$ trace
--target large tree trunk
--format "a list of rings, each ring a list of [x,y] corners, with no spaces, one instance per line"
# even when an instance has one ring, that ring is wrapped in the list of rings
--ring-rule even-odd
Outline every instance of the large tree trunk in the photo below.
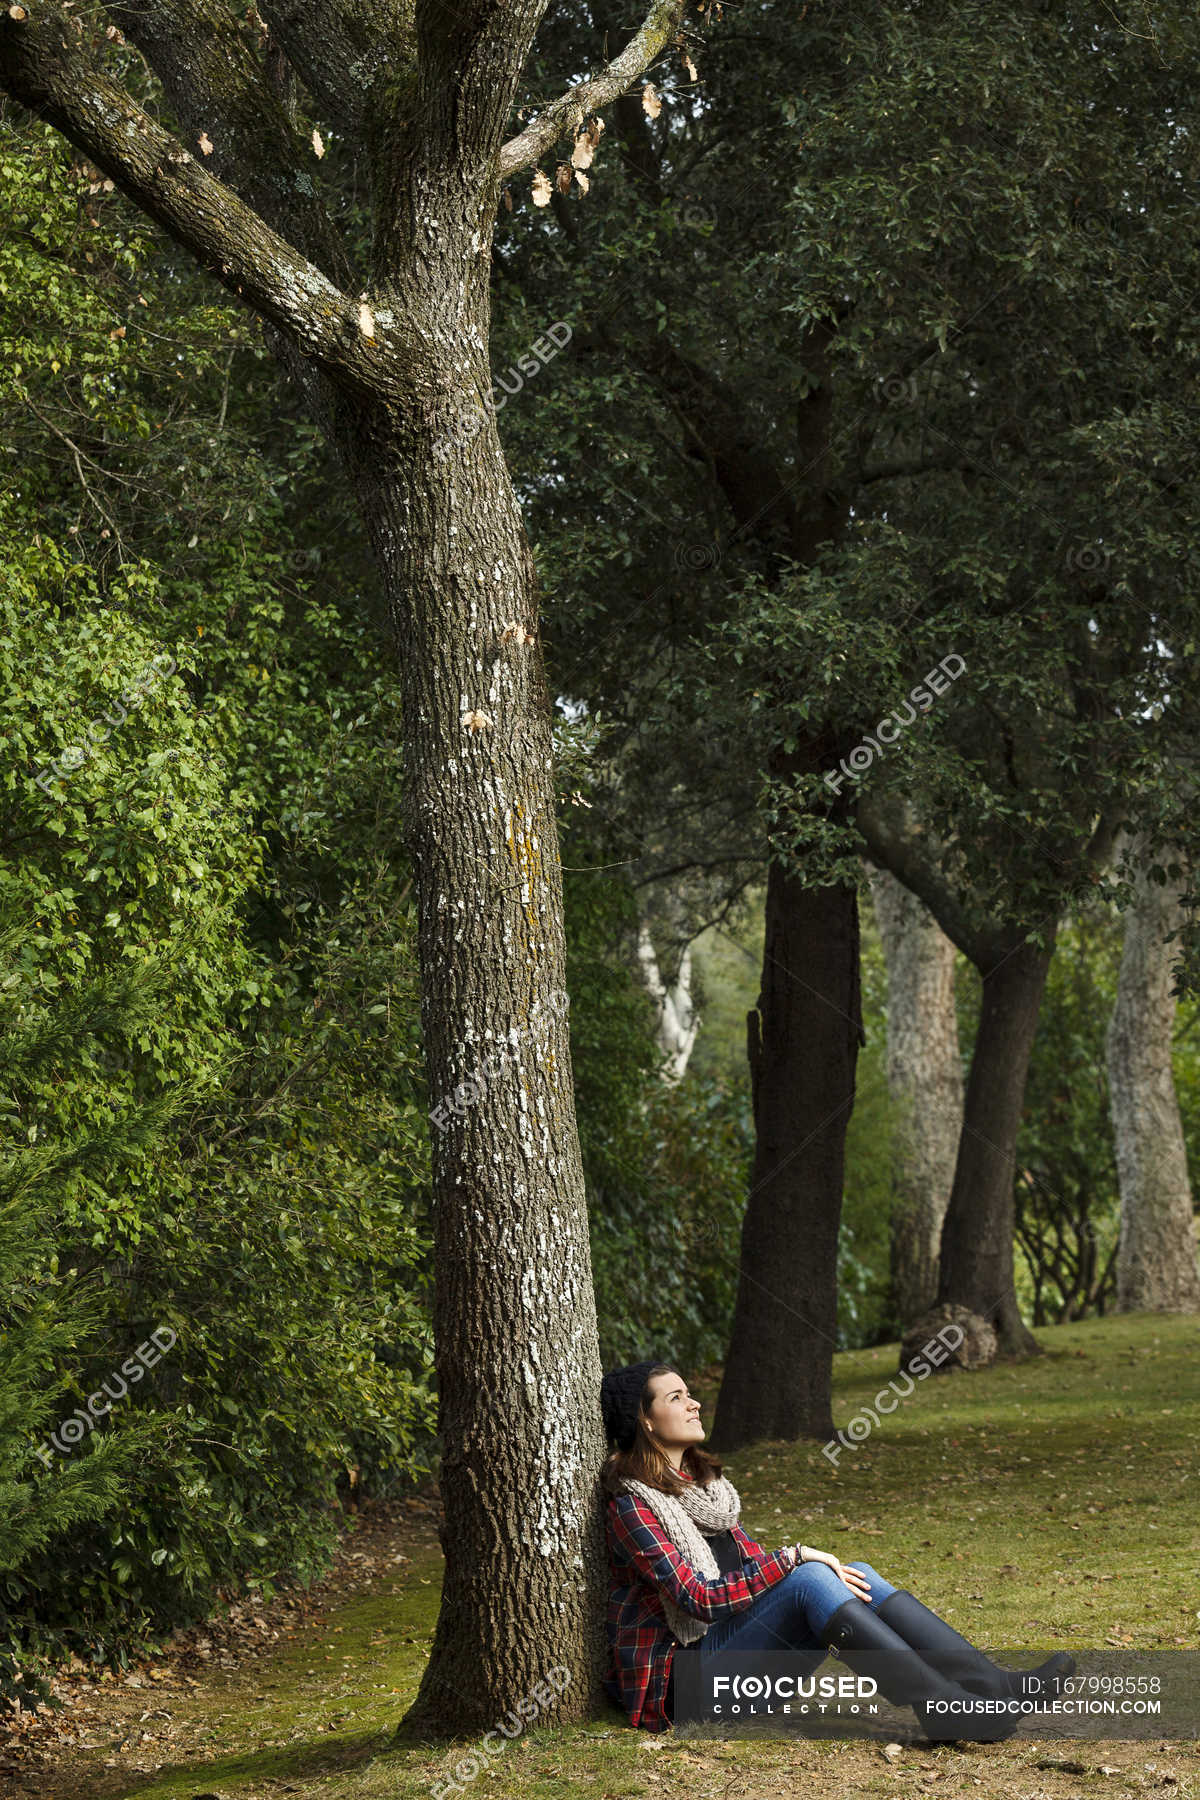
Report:
[[[748,1015],[748,1041],[756,1137],[752,1183],[742,1232],[737,1293],[731,1340],[712,1430],[712,1443],[724,1452],[761,1438],[831,1437],[831,1371],[836,1338],[836,1272],[846,1125],[853,1106],[857,1053],[862,1040],[857,895],[851,886],[805,888],[773,861],[768,872],[763,975],[757,1010]]]
[[[1057,930],[1054,924],[1044,949],[1033,945],[1030,929],[1011,917],[984,923],[944,874],[951,853],[920,820],[909,797],[885,793],[860,795],[856,816],[873,860],[888,869],[927,905],[942,928],[979,971],[982,982],[982,1004],[965,1100],[963,1127],[942,1235],[937,1302],[965,1306],[995,1325],[1000,1352],[1014,1357],[1038,1352],[1039,1347],[1019,1315],[1013,1273],[1015,1155],[1031,1050]],[[1114,802],[1095,819],[1082,819],[1072,852],[1077,872],[1096,874],[1109,859],[1121,814]]]
[[[1013,1264],[1015,1156],[1029,1063],[1043,990],[1053,953],[1053,937],[1044,950],[1019,938],[995,952],[982,969],[982,1002],[965,1099],[964,1116],[951,1195],[943,1223],[937,1302],[964,1305],[994,1324],[1001,1354],[1024,1355],[1039,1348],[1021,1318],[1015,1294]]]
[[[937,1293],[940,1238],[952,1185],[963,1114],[963,1080],[955,1001],[955,949],[922,902],[885,869],[871,868],[869,876],[875,915],[888,968],[887,1078],[893,1113],[893,1206],[890,1237],[891,1280],[894,1304],[902,1329],[915,1321],[933,1304]]]
[[[567,1668],[576,1700],[594,1698],[605,1563],[593,1484],[603,1449],[581,1395],[596,1394],[601,1374],[570,1061],[550,719],[537,632],[536,586],[529,548],[491,420],[473,445],[442,462],[418,434],[408,443],[402,476],[352,450],[354,484],[388,581],[406,717],[406,838],[417,890],[424,1045],[431,1083],[436,1277],[434,1300],[446,1568],[435,1641],[406,1730],[489,1727],[558,1665]]]
[[[1172,1038],[1176,1008],[1171,971],[1176,949],[1165,940],[1185,922],[1181,897],[1188,885],[1186,875],[1158,884],[1149,878],[1148,867],[1155,859],[1144,839],[1136,847],[1135,901],[1127,913],[1117,996],[1107,1034],[1107,1061],[1121,1205],[1117,1276],[1119,1310],[1200,1312],[1200,1281],[1186,1151],[1172,1068]]]

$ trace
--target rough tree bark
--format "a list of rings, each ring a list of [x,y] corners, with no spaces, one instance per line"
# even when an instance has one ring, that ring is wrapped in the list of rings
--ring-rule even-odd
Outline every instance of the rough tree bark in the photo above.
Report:
[[[762,1437],[832,1436],[832,1359],[836,1347],[837,1251],[843,1197],[845,1137],[853,1107],[858,1050],[863,1041],[857,887],[847,883],[807,888],[771,845],[765,911],[764,960],[758,1007],[748,1018],[748,1045],[756,1134],[751,1186],[741,1239],[735,1311],[712,1434],[720,1449],[734,1449]],[[796,464],[807,476],[798,496],[738,408],[713,446],[717,468],[741,529],[751,522],[769,570],[779,554],[807,565],[847,527],[849,499],[834,481],[831,436],[833,377],[829,352],[840,325],[836,318],[823,318],[805,329],[796,354],[812,385],[797,409]],[[826,768],[835,745],[831,731],[821,724],[797,736],[795,750],[777,744],[767,758],[775,792],[785,792],[794,777]],[[845,815],[841,799],[830,810]]]
[[[847,884],[806,888],[775,859],[768,871],[763,969],[758,1007],[748,1015],[748,1045],[756,1139],[753,1171],[740,1248],[738,1283],[730,1344],[710,1438],[723,1452],[763,1438],[831,1437],[831,1368],[836,1339],[837,1263],[846,1127],[853,1108],[857,1055],[862,1039],[857,891]]]
[[[1015,1154],[1029,1063],[1044,986],[1053,954],[1054,928],[1044,949],[1027,942],[1021,934],[1001,935],[979,950],[983,1000],[964,1104],[964,1113],[951,1193],[943,1224],[937,1301],[964,1305],[994,1325],[1001,1352],[1026,1354],[1039,1348],[1020,1316],[1015,1292],[1013,1263]]]
[[[549,708],[542,669],[534,567],[487,397],[491,226],[502,180],[533,163],[628,87],[676,34],[685,0],[654,0],[644,25],[603,73],[571,88],[507,143],[502,135],[545,0],[333,0],[264,0],[242,20],[212,0],[165,0],[109,6],[115,41],[59,3],[33,1],[0,14],[0,87],[53,125],[262,319],[272,349],[296,380],[334,447],[383,572],[402,681],[408,850],[416,876],[425,1056],[434,1117],[435,1313],[447,1575],[433,1648],[409,1722],[411,1729],[476,1731],[517,1706],[555,1664],[568,1675],[555,1717],[582,1716],[598,1696],[603,1644],[594,1627],[606,1582],[595,1477],[604,1447],[598,1400],[600,1368],[563,988],[564,951]],[[322,204],[316,128],[352,146],[371,183],[375,232],[363,259]],[[139,106],[120,83],[119,33],[135,43],[165,89],[179,137]]]
[[[868,878],[888,971],[887,1077],[894,1112],[893,1189],[890,1254],[892,1291],[901,1326],[906,1328],[932,1306],[937,1296],[940,1237],[952,1186],[963,1115],[963,1080],[955,1000],[955,948],[921,901],[885,869],[870,869]]]
[[[951,860],[900,797],[863,794],[855,812],[872,861],[887,869],[926,905],[948,937],[977,967],[983,984],[981,1010],[971,1061],[953,1182],[941,1233],[937,1302],[966,1306],[994,1325],[1001,1354],[1021,1357],[1040,1348],[1021,1318],[1015,1291],[1013,1264],[1014,1177],[1016,1146],[1030,1057],[1043,990],[1053,952],[1056,924],[1044,925],[1045,946],[1034,944],[1031,929],[1014,920],[977,921],[941,873]],[[1095,826],[1085,856],[1100,867],[1111,851],[1117,821],[1105,818]]]
[[[1177,1002],[1171,991],[1175,948],[1165,940],[1186,922],[1182,897],[1188,886],[1187,872],[1158,885],[1148,872],[1157,859],[1160,867],[1172,860],[1139,837],[1131,851],[1137,865],[1134,883],[1135,899],[1125,917],[1125,932],[1117,995],[1107,1035],[1107,1064],[1121,1203],[1117,1272],[1119,1310],[1200,1312],[1200,1278],[1186,1150],[1172,1067],[1172,1036]]]

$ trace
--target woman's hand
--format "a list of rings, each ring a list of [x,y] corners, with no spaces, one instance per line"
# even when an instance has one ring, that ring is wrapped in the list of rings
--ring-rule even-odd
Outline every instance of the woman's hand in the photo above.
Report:
[[[822,1562],[831,1568],[856,1596],[869,1603],[870,1589],[867,1579],[859,1570],[841,1563],[833,1554],[815,1550],[808,1546],[803,1546],[806,1553],[803,1560],[807,1562]],[[801,1547],[798,1543],[796,1547],[797,1562],[799,1563]]]

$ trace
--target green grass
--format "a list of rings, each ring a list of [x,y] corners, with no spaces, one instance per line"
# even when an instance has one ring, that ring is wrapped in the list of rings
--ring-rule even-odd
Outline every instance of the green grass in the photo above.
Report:
[[[979,1644],[1026,1649],[1197,1647],[1200,1588],[1197,1475],[1200,1428],[1200,1320],[1138,1315],[1039,1330],[1045,1355],[1016,1366],[929,1378],[834,1468],[817,1443],[764,1443],[727,1460],[749,1532],[769,1547],[796,1539],[871,1563],[896,1586],[909,1587]],[[201,1793],[242,1800],[291,1792],[305,1800],[388,1800],[429,1795],[473,1744],[390,1748],[386,1736],[414,1694],[436,1616],[440,1553],[431,1546],[386,1591],[339,1609],[318,1637],[261,1658],[253,1678],[211,1679],[192,1703],[192,1719],[205,1714],[211,1760],[189,1759],[152,1776],[131,1777],[76,1759],[74,1783],[45,1789],[74,1799],[187,1800]],[[918,1781],[923,1791],[1055,1800],[1092,1792],[1195,1794],[1200,1763],[1193,1746],[1141,1743],[1075,1744],[1020,1737],[1002,1745],[906,1749],[893,1766],[873,1744],[783,1739],[702,1744],[634,1731],[612,1712],[583,1726],[531,1729],[463,1790],[473,1800],[547,1800],[717,1792],[725,1796],[885,1792]],[[840,1354],[835,1361],[835,1419],[844,1427],[895,1375],[896,1346]]]

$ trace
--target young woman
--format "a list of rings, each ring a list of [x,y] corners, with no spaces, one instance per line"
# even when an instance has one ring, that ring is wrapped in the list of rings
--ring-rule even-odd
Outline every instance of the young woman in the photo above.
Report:
[[[698,1404],[673,1366],[647,1360],[603,1376],[602,1409],[611,1451],[602,1469],[611,1583],[607,1622],[611,1658],[606,1687],[636,1725],[658,1732],[673,1724],[674,1676],[681,1657],[697,1659],[700,1673],[708,1672],[722,1651],[790,1651],[811,1673],[831,1650],[851,1671],[873,1677],[887,1700],[912,1706],[928,1737],[945,1740],[971,1737],[994,1741],[1016,1730],[1020,1710],[1029,1711],[1056,1694],[1076,1663],[1062,1651],[1033,1671],[1011,1671],[997,1666],[909,1592],[895,1588],[864,1561],[843,1564],[835,1555],[798,1544],[767,1553],[740,1528],[740,1499],[715,1455],[699,1447],[705,1435]],[[1009,1709],[970,1715],[970,1696],[1020,1702]]]

